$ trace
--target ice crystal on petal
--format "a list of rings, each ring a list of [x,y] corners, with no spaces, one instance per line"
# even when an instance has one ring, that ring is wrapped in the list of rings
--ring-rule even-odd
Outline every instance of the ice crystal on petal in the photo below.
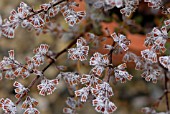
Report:
[[[45,96],[46,94],[49,95],[53,93],[51,92],[54,92],[56,88],[56,85],[58,85],[59,80],[57,79],[50,80],[46,79],[44,79],[40,82],[42,83],[37,86],[38,90],[40,90],[39,94]]]
[[[85,46],[87,45],[86,40],[81,37],[82,38],[78,39],[76,45],[78,46],[76,48],[72,48],[68,49],[68,57],[73,60],[78,60],[82,61],[86,60],[87,54],[88,56],[89,46]]]

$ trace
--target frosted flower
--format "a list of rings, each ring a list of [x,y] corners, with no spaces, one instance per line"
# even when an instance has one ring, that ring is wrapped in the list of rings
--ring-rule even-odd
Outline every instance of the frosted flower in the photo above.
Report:
[[[56,88],[56,85],[58,85],[58,81],[60,80],[56,79],[51,80],[45,79],[43,79],[39,85],[37,86],[38,90],[40,90],[39,94],[45,96],[46,94],[49,95],[53,93],[51,92],[54,92]]]
[[[80,81],[80,77],[81,78],[79,74],[78,73],[70,72],[61,72],[58,76],[58,77],[62,77],[65,81],[67,83],[71,86],[77,85]]]
[[[27,108],[24,112],[24,114],[40,114],[40,112],[35,108],[29,107],[31,108]]]
[[[162,65],[170,71],[170,56],[162,56],[158,58],[160,59],[159,60]]]
[[[146,59],[147,60],[152,61],[150,62],[156,63],[157,61],[157,55],[154,51],[149,49],[146,49],[142,51],[141,52],[142,57]]]
[[[97,52],[95,53],[94,53],[90,60],[90,65],[95,66],[92,70],[96,75],[100,76],[102,73],[105,67],[109,64],[109,60],[107,55],[103,55]]]
[[[123,62],[130,62],[134,61],[137,57],[137,55],[135,55],[135,54],[131,52],[127,52],[124,56],[123,58]]]
[[[145,45],[148,46],[152,46],[152,50],[153,50],[158,53],[163,52],[164,53],[166,51],[165,44],[168,38],[168,35],[167,30],[165,26],[163,26],[160,31],[158,28],[155,27],[155,29],[154,27],[151,33],[147,34],[147,37],[145,41]]]
[[[126,51],[130,48],[128,47],[130,44],[130,40],[127,39],[126,36],[122,35],[123,34],[119,34],[117,37],[116,33],[112,33],[111,36],[116,43],[118,43],[119,46],[125,51]]]
[[[86,40],[81,37],[82,38],[78,39],[76,45],[78,46],[76,48],[72,48],[68,49],[68,57],[73,60],[78,60],[82,61],[86,60],[87,55],[88,57],[89,46],[85,46],[87,45]]]
[[[23,109],[32,108],[36,107],[38,105],[38,101],[37,101],[33,98],[32,98],[29,96],[27,96],[25,101],[23,102],[22,107]]]
[[[166,20],[165,19],[164,23],[166,27],[169,27],[170,25],[170,19]],[[169,11],[170,13],[170,9],[169,7]]]
[[[31,17],[30,17],[28,21],[36,28],[38,28],[42,27],[45,23],[43,19],[42,19],[40,15],[35,15]]]
[[[81,102],[86,102],[86,100],[87,100],[90,89],[90,87],[83,87],[83,88],[76,91],[75,90],[75,95],[81,97]]]
[[[146,61],[144,65],[143,73],[140,75],[144,78],[145,78],[146,81],[151,81],[151,79],[153,83],[157,83],[157,81],[161,74],[161,70],[159,66],[157,65],[159,64],[154,64],[148,61]]]
[[[80,80],[82,84],[86,84],[86,86],[94,86],[95,88],[96,85],[101,83],[103,81],[101,80],[92,74],[90,75],[83,74],[81,80]]]
[[[99,96],[110,97],[114,95],[112,89],[108,83],[106,82],[101,83],[103,84],[98,84],[96,87],[91,89],[91,92],[94,96],[98,97]]]
[[[109,101],[109,99],[101,97],[98,97],[92,101],[93,106],[95,106],[95,110],[98,112],[105,114],[109,114],[114,112],[117,108],[113,102]]]
[[[21,83],[15,81],[13,85],[15,88],[16,86],[15,93],[16,93],[15,97],[18,99],[27,91],[27,87],[26,89]]]
[[[121,83],[125,83],[126,81],[126,79],[130,81],[131,80],[133,76],[128,73],[125,69],[126,67],[127,69],[127,67],[125,63],[122,64],[114,68],[115,77],[116,81],[119,81],[120,79]]]
[[[17,110],[15,105],[10,99],[6,98],[7,99],[2,98],[1,100],[0,98],[0,107],[4,110],[5,114],[16,114],[16,112]]]

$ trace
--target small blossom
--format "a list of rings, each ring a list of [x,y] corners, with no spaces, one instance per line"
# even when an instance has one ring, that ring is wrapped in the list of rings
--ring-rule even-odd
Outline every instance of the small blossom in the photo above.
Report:
[[[16,93],[15,97],[18,99],[27,91],[27,87],[26,89],[21,83],[15,81],[13,85],[15,88],[16,86],[15,93]]]
[[[125,51],[126,51],[130,48],[128,47],[130,44],[130,40],[127,39],[126,36],[122,35],[123,34],[119,34],[117,37],[116,33],[112,33],[111,36],[116,43],[118,43],[119,46]]]
[[[89,46],[86,46],[87,42],[86,44],[86,40],[81,37],[81,38],[77,40],[77,44],[76,42],[77,47],[75,48],[68,49],[68,54],[69,58],[71,58],[73,60],[78,60],[82,61],[86,60],[87,54],[88,56]]]
[[[29,18],[29,22],[36,28],[38,28],[42,27],[45,23],[43,19],[42,19],[40,15],[34,15],[34,16]]]
[[[170,18],[169,20],[165,20],[164,23],[166,27],[169,27],[170,25]],[[169,11],[170,13],[170,9],[169,7]]]
[[[45,96],[46,94],[49,95],[53,93],[51,92],[54,92],[56,88],[56,85],[58,85],[59,80],[57,79],[52,80],[44,79],[40,82],[42,83],[37,86],[38,90],[40,90],[39,94]]]
[[[70,108],[65,108],[67,107],[63,108],[63,113],[70,114],[74,114],[74,110]]]
[[[170,56],[162,56],[158,58],[160,59],[159,60],[162,65],[170,71]]]
[[[108,83],[106,82],[101,83],[103,84],[98,84],[96,87],[91,89],[91,93],[95,96],[97,97],[100,96],[110,97],[114,95],[112,89]]]
[[[29,96],[27,96],[25,101],[23,102],[22,107],[23,109],[32,108],[36,107],[38,105],[38,101],[37,101],[33,98],[32,98]]]
[[[146,81],[148,81],[152,80],[153,83],[157,83],[158,77],[160,77],[161,73],[161,70],[159,66],[157,65],[159,64],[154,64],[149,61],[146,61],[144,65],[143,73],[140,75],[144,78],[145,78]]]
[[[156,63],[157,61],[157,55],[154,51],[149,49],[146,49],[142,51],[141,52],[142,57],[146,59],[147,60],[152,61],[150,62]]]
[[[94,86],[95,88],[96,85],[101,83],[103,81],[101,80],[92,74],[90,75],[83,74],[81,80],[80,80],[82,84],[86,84],[86,86]]]
[[[104,67],[105,67],[109,64],[109,60],[107,55],[103,55],[97,52],[95,53],[94,53],[90,60],[90,65],[95,66],[92,70],[96,75],[100,76],[102,73],[104,69]]]
[[[2,107],[2,108],[5,112],[5,114],[16,114],[16,112],[17,110],[15,105],[10,99],[6,98],[7,99],[2,98],[1,100],[0,98],[0,107]]]
[[[95,110],[98,112],[105,114],[109,114],[114,112],[117,108],[113,102],[109,101],[109,99],[101,97],[98,97],[92,101],[93,106],[95,106]]]
[[[135,60],[137,56],[133,53],[132,52],[128,52],[124,55],[123,60],[123,62],[131,62]]]
[[[90,89],[90,87],[83,87],[83,88],[76,91],[75,90],[75,95],[81,97],[81,102],[86,102],[86,100],[87,100]]]
[[[125,83],[127,78],[127,80],[131,80],[133,76],[128,73],[125,69],[126,68],[127,68],[126,64],[124,63],[118,66],[114,69],[115,75],[116,82],[117,81],[119,81],[120,79],[121,83]]]
[[[81,78],[79,74],[78,73],[70,72],[62,72],[57,76],[62,77],[63,77],[63,78],[65,81],[67,83],[71,86],[77,85],[80,81]]]

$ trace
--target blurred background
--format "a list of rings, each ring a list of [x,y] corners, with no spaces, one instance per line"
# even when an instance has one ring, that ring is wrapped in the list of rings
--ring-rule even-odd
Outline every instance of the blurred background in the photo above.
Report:
[[[75,0],[80,3],[79,7],[75,10],[86,10],[87,18],[77,26],[73,28],[69,28],[60,12],[56,17],[55,17],[50,20],[57,25],[59,24],[66,32],[61,33],[57,30],[53,31],[53,33],[41,34],[37,36],[35,30],[30,32],[25,29],[20,27],[15,31],[15,35],[14,39],[9,39],[4,37],[0,38],[0,61],[4,56],[8,56],[8,51],[12,49],[15,50],[15,59],[22,63],[25,63],[25,57],[32,57],[33,55],[32,51],[41,44],[45,43],[49,45],[51,51],[58,52],[65,48],[73,39],[74,35],[81,32],[83,28],[86,24],[91,23],[93,27],[89,31],[99,36],[104,37],[104,33],[103,32],[105,28],[109,29],[110,33],[121,31],[127,35],[127,38],[131,40],[130,50],[135,53],[139,55],[141,50],[145,49],[144,42],[145,38],[146,38],[145,34],[151,31],[153,27],[161,27],[164,18],[162,14],[157,10],[152,9],[147,7],[147,3],[143,3],[143,0],[139,7],[133,15],[128,19],[130,24],[123,22],[123,19],[120,13],[120,9],[116,8],[111,9],[107,12],[103,12],[103,10],[97,10],[93,9],[89,6],[85,5],[84,1]],[[114,114],[141,114],[141,107],[151,106],[163,93],[163,80],[158,81],[158,83],[154,84],[151,82],[147,82],[140,76],[141,72],[134,70],[134,64],[128,64],[128,72],[134,76],[132,81],[128,81],[124,84],[118,83],[115,85],[111,80],[111,85],[113,88],[114,96],[110,98],[115,104],[118,108]],[[70,95],[67,86],[63,80],[61,79],[56,91],[51,95],[45,97],[38,94],[37,86],[33,86],[29,95],[34,98],[39,102],[38,109],[42,114],[62,114],[63,109],[66,105],[65,101]],[[13,100],[11,101],[16,101],[14,89],[13,84],[14,80],[8,80],[4,78],[4,79],[0,81],[0,98],[9,98]],[[19,0],[0,0],[0,13],[3,19],[8,18],[12,9],[16,9],[21,1]],[[56,64],[59,65],[66,65],[67,67],[66,73],[67,72],[77,71],[76,65],[76,61],[72,61],[67,58],[67,53],[65,53],[57,59]],[[83,104],[81,108],[77,110],[79,114],[97,114],[97,113],[91,103],[91,100],[89,100]],[[110,44],[111,40],[109,38],[104,41],[100,43],[98,48],[92,48],[89,55],[88,59],[89,60],[94,51],[98,51],[102,53],[107,53],[107,51],[102,48],[104,44]],[[49,79],[54,79],[59,73],[55,66],[51,66],[45,73],[45,76]],[[26,3],[35,9],[39,9],[40,4],[49,2],[49,0],[38,1],[32,0],[21,0]],[[88,61],[86,61],[80,64],[80,73],[84,74],[88,74],[91,67],[88,65]],[[24,80],[20,77],[15,80],[23,84],[26,88],[35,76],[36,75],[31,75],[30,77]],[[122,63],[122,58],[124,54],[120,54],[113,57],[113,61],[115,65]],[[163,100],[157,109],[159,111],[166,111],[165,98]],[[168,40],[166,54],[170,54],[170,44]],[[17,106],[18,108],[18,114],[22,114],[21,103]],[[168,8],[170,6],[170,2],[167,0],[165,0],[164,3]],[[47,58],[46,62],[40,69],[47,65],[49,61]],[[99,20],[90,17],[95,15]],[[2,114],[2,110],[0,110],[0,114]]]

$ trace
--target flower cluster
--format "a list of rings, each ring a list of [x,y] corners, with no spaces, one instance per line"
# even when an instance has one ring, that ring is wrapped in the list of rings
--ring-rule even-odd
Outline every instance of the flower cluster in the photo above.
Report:
[[[67,83],[71,86],[77,85],[80,81],[81,78],[79,74],[74,72],[61,72],[58,76],[59,78],[63,78],[65,81]]]
[[[103,84],[99,84],[95,87],[97,88],[94,88],[91,90],[92,94],[96,97],[92,102],[93,106],[95,106],[95,110],[98,112],[106,114],[113,113],[117,108],[114,103],[109,100],[109,96],[110,97],[114,95],[112,89],[108,83],[106,82],[101,83]]]
[[[158,28],[154,27],[152,31],[153,32],[151,32],[147,34],[147,38],[145,40],[145,46],[149,47],[151,49],[146,49],[142,51],[141,50],[142,57],[146,59],[147,60],[152,61],[150,62],[156,63],[157,61],[157,54],[164,53],[166,50],[165,45],[167,41],[168,37],[168,33],[167,29],[168,29],[170,24],[168,24],[168,21],[170,20],[166,20],[165,22],[164,20],[165,25],[166,26],[164,26],[159,30]]]
[[[78,60],[82,61],[86,60],[87,54],[88,56],[89,46],[88,47],[85,39],[81,37],[81,38],[78,39],[76,45],[78,46],[75,48],[68,49],[68,57],[73,60]]]
[[[160,59],[159,60],[162,65],[170,71],[170,56],[162,56],[158,58]]]
[[[112,33],[111,36],[116,43],[125,51],[126,51],[130,48],[128,47],[130,44],[130,40],[127,39],[126,36],[125,36],[121,34],[120,33],[117,37],[116,33]]]
[[[38,103],[35,99],[30,97],[31,96],[27,96],[26,100],[23,102],[22,107],[25,111],[24,110],[24,114],[40,114],[40,112],[35,108],[38,104]]]
[[[153,108],[147,107],[143,107],[145,108],[142,108],[141,112],[145,114],[169,114],[169,112],[155,112],[157,111]]]
[[[15,61],[14,54],[14,50],[12,50],[8,51],[9,55],[9,57],[4,57],[2,61],[0,63],[0,70],[1,72],[5,72],[5,77],[8,79],[15,79],[15,77],[20,76],[22,76],[22,78],[27,78],[30,74],[31,73],[35,73],[33,74],[37,75],[41,76],[42,75],[41,71],[40,71],[36,68],[44,63],[44,59],[46,55],[47,51],[48,53],[48,47],[49,49],[48,45],[44,44],[41,44],[39,47],[34,50],[35,55],[31,58],[26,58],[26,64],[24,64],[24,65],[20,63],[16,60]],[[0,76],[1,78],[2,80],[2,76]]]
[[[109,63],[108,55],[102,55],[101,53],[95,52],[97,53],[94,53],[90,60],[90,65],[95,66],[92,70],[92,72],[96,74],[97,76],[101,76],[102,72],[103,72],[105,67],[110,64]]]
[[[96,85],[101,83],[103,81],[97,77],[93,74],[83,74],[80,81],[81,83],[87,85],[85,86],[90,86],[95,87]]]
[[[81,102],[86,102],[87,99],[91,88],[89,85],[88,87],[84,87],[76,91],[75,90],[75,95],[79,97],[81,97]]]
[[[80,11],[76,12],[71,6],[76,6],[78,5],[74,2],[72,3],[68,6],[69,5],[65,5],[61,7],[61,10],[60,10],[64,17],[66,21],[69,25],[70,26],[75,26],[73,25],[77,24],[85,17],[86,13],[84,11]]]
[[[133,76],[128,73],[125,69],[126,67],[127,69],[126,63],[124,63],[114,68],[115,77],[116,81],[119,81],[120,79],[121,83],[125,83],[127,78],[127,80],[131,80]]]
[[[18,100],[24,93],[25,95],[25,93],[27,90],[27,88],[26,88],[20,83],[16,81],[15,81],[13,85],[15,87],[16,87],[15,92],[16,94],[15,96]]]
[[[16,112],[17,110],[15,105],[10,99],[6,98],[7,99],[1,98],[0,101],[0,108],[2,108],[4,110],[5,114],[16,114]]]
[[[39,94],[45,96],[46,94],[49,95],[53,93],[51,92],[54,92],[56,88],[56,87],[58,84],[59,80],[57,79],[50,80],[46,79],[41,80],[41,83],[37,86],[38,90],[40,90]]]
[[[14,32],[16,28],[17,28],[20,23],[23,28],[27,28],[28,30],[37,29],[42,29],[46,22],[47,24],[49,21],[50,17],[53,17],[57,15],[60,10],[66,21],[70,26],[74,26],[74,25],[79,23],[85,16],[86,15],[84,11],[80,11],[76,12],[72,7],[77,6],[77,3],[70,1],[66,2],[62,1],[53,1],[51,2],[40,5],[40,9],[36,11],[25,3],[23,2],[21,2],[19,8],[18,6],[17,11],[13,9],[11,12],[11,14],[9,17],[9,19],[5,19],[4,22],[4,24],[2,24],[2,20],[0,17],[0,34],[1,36],[1,31],[3,35],[9,38],[14,38]]]

